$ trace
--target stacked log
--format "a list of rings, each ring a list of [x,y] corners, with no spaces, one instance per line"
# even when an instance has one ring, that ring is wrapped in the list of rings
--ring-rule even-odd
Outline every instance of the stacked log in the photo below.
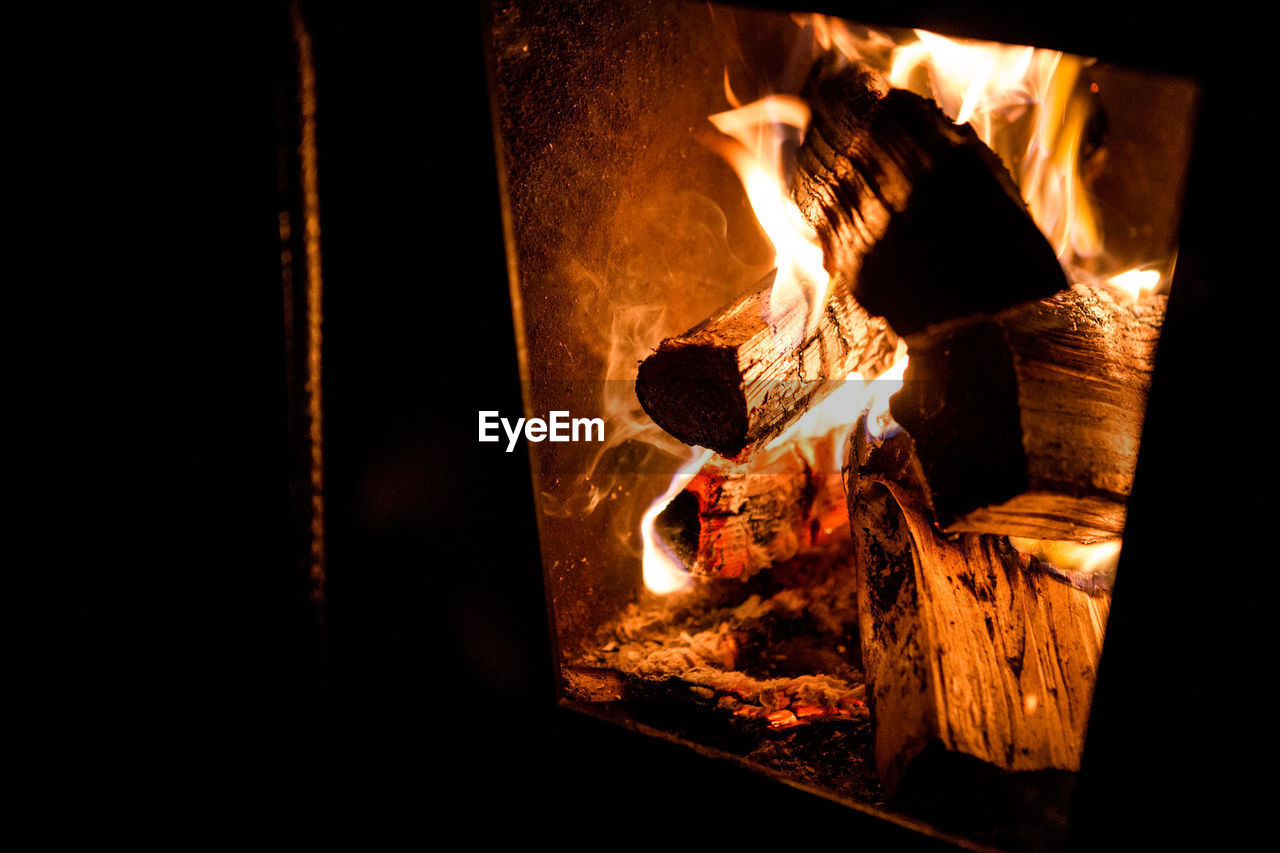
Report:
[[[911,434],[923,468],[922,488],[934,517],[946,532],[985,532],[1039,539],[1091,542],[1118,537],[1122,534],[1166,298],[1156,295],[1135,303],[1119,301],[1106,291],[1078,285],[1053,297],[1019,305],[994,315],[937,325],[907,338],[910,358],[902,390],[891,398],[892,417]]]
[[[845,474],[856,565],[861,641],[876,728],[875,749],[879,774],[892,796],[913,776],[932,775],[952,779],[960,796],[981,767],[1007,771],[1078,770],[1109,600],[1090,595],[1039,571],[1002,536],[968,533],[950,537],[937,530],[925,501],[923,472],[911,436],[903,430],[884,440],[869,435],[863,419],[854,429]]]
[[[694,572],[718,578],[744,577],[819,542],[818,530],[831,531],[832,488],[802,464],[751,474],[754,455],[850,372],[872,374],[889,365],[900,336],[910,356],[902,390],[889,401],[894,424],[885,438],[869,433],[865,416],[853,429],[842,480],[858,581],[861,646],[870,692],[878,770],[891,796],[946,787],[949,801],[970,803],[996,779],[1057,786],[1078,770],[1109,600],[1105,593],[1071,587],[1010,545],[1008,536],[1086,542],[1115,538],[1122,532],[1164,304],[1163,296],[1122,303],[1105,290],[1070,285],[1000,161],[967,127],[953,125],[932,102],[888,87],[878,74],[858,65],[816,76],[807,93],[815,118],[798,155],[794,200],[818,232],[834,283],[820,323],[801,340],[764,322],[768,285],[721,310],[682,336],[666,340],[640,368],[636,392],[651,417],[678,438],[734,459],[714,461],[659,518],[659,527]]]
[[[640,364],[635,388],[642,407],[658,425],[688,445],[706,447],[725,457],[746,456],[785,430],[808,409],[836,389],[851,374],[875,375],[891,365],[898,341],[882,319],[873,318],[854,300],[848,279],[837,276],[830,284],[826,303],[814,327],[806,332],[807,311],[798,304],[775,326],[764,319],[776,270],[765,278],[758,289],[728,305],[682,335],[662,341],[656,352]]]
[[[722,579],[746,579],[757,572],[796,555],[817,550],[848,539],[849,525],[841,476],[833,464],[819,460],[834,460],[844,434],[833,433],[810,441],[803,454],[795,444],[782,447],[763,460],[746,464],[720,458],[710,460],[656,518],[655,529],[692,574]]]
[[[793,197],[803,215],[817,231],[828,272],[849,278],[853,297],[872,315],[883,317],[897,334],[906,336],[948,319],[992,312],[1061,291],[1069,286],[1053,251],[1037,227],[1006,168],[968,125],[955,125],[933,102],[906,90],[892,89],[878,72],[859,64],[830,75],[817,75],[806,91],[813,121],[797,154]]]

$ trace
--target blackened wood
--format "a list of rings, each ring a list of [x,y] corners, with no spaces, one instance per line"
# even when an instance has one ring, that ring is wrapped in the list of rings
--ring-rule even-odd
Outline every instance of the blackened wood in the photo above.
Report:
[[[1004,165],[967,125],[955,125],[932,101],[905,90],[890,89],[883,77],[859,64],[832,75],[818,74],[806,93],[813,112],[813,121],[797,154],[793,198],[820,238],[828,271],[849,277],[854,297],[872,314],[885,317],[895,332],[904,336],[946,319],[997,311],[1008,306],[1057,292],[1069,286],[1052,249],[1037,227]]]
[[[922,474],[910,435],[902,431],[884,441],[867,435],[864,419],[855,426],[845,473],[858,584],[858,601],[863,662],[870,689],[877,766],[888,791],[896,795],[903,785],[929,789],[943,777],[960,797],[971,782],[1014,771],[1076,771],[1079,765],[1109,600],[1105,595],[1093,596],[1031,569],[1031,561],[1011,548],[1006,537],[981,534],[939,535],[923,497]]]
[[[775,274],[768,274],[758,290],[731,303],[683,335],[662,341],[657,351],[640,364],[636,385],[637,399],[655,423],[686,444],[705,447],[730,458],[779,434],[807,410],[837,387],[851,374],[877,375],[891,364],[897,341],[883,321],[869,316],[853,298],[847,281],[837,276],[831,281],[826,303],[813,329],[806,331],[807,311],[803,305],[789,311],[774,327],[764,319]]]
[[[760,570],[804,552],[818,550],[848,539],[848,521],[841,475],[834,464],[836,433],[809,441],[803,454],[796,443],[769,453],[765,464],[757,464],[757,457],[744,464],[716,457],[705,465],[684,490],[674,498],[656,519],[655,530],[693,574],[744,579]]]
[[[986,318],[944,324],[908,338],[910,360],[902,390],[890,398],[893,417],[912,435],[921,462],[927,499],[938,523],[948,532],[986,532],[1040,539],[1064,539],[1089,542],[1121,536],[1131,489],[1156,345],[1167,299],[1151,295],[1136,303],[1118,300],[1107,291],[1078,285],[1052,298],[1027,303]]]

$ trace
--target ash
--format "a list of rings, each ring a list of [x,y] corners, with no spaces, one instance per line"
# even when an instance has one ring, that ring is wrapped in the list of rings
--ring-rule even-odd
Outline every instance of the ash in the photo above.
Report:
[[[883,804],[883,793],[875,777],[864,676],[860,666],[855,584],[850,554],[840,549],[797,557],[747,581],[705,579],[692,591],[674,596],[647,595],[631,604],[563,669],[569,696],[649,726],[657,726],[673,737],[730,753],[790,781],[826,788],[832,794],[875,805]]]

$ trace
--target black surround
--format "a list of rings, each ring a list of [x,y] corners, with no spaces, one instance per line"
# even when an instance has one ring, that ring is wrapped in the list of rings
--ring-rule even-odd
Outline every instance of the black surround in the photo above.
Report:
[[[326,321],[325,378],[329,578],[323,642],[317,640],[291,540],[278,256],[276,82],[289,51],[285,17],[277,7],[245,3],[182,9],[95,11],[18,30],[40,36],[21,87],[56,118],[33,123],[56,140],[44,197],[54,192],[79,225],[52,267],[68,353],[81,369],[43,365],[66,389],[50,454],[60,474],[49,504],[60,553],[27,655],[39,680],[18,701],[33,713],[27,783],[48,838],[74,832],[84,850],[264,837],[292,846],[376,848],[385,834],[416,842],[553,839],[577,847],[639,842],[676,849],[785,843],[888,850],[943,845],[823,800],[555,707],[528,468],[523,459],[474,442],[475,410],[520,408],[477,9],[304,3],[316,50]],[[1269,432],[1244,412],[1268,402],[1268,368],[1226,369],[1228,349],[1242,339],[1244,365],[1263,341],[1266,242],[1248,235],[1245,199],[1258,188],[1262,152],[1240,140],[1263,132],[1258,94],[1240,84],[1235,11],[1218,3],[1204,22],[1160,4],[1092,3],[1045,11],[1033,4],[820,4],[857,19],[1052,46],[1190,75],[1204,87],[1178,265],[1154,385],[1073,830],[1079,849],[1182,844],[1228,849],[1265,826],[1270,754],[1271,565],[1254,544],[1269,531],[1253,519],[1267,508],[1239,488],[1269,474]]]

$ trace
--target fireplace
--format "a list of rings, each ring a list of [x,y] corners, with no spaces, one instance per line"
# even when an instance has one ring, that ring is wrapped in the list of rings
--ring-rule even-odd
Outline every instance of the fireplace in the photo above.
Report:
[[[875,22],[696,4],[493,4],[487,34],[525,412],[480,412],[480,441],[530,452],[560,697],[572,709],[684,745],[954,843],[1051,850],[1064,845],[1086,737],[1164,308],[1177,287],[1178,236],[1199,84],[1194,78],[1068,53],[955,39],[993,32],[962,23],[943,33],[907,30],[887,12]],[[772,201],[761,202],[752,183],[772,167]],[[780,198],[798,206],[775,215],[763,208]],[[815,133],[835,155],[815,154]]]
[[[951,848],[975,837],[876,802],[788,784],[735,758],[716,710],[647,697],[664,720],[578,698],[562,708],[564,657],[551,662],[527,446],[476,442],[476,410],[521,416],[480,23],[468,4],[396,9],[302,2],[312,44],[323,275],[323,543],[317,542],[307,402],[312,278],[299,154],[299,37],[287,8],[274,4],[194,4],[161,22],[143,10],[81,10],[17,34],[37,45],[21,78],[17,126],[52,158],[22,159],[39,184],[26,218],[53,239],[41,279],[17,283],[50,295],[48,333],[15,364],[43,390],[31,414],[51,441],[34,445],[34,514],[50,519],[51,567],[34,567],[43,595],[20,643],[19,709],[33,711],[16,732],[22,782],[46,833],[76,832],[84,843],[273,831],[299,844],[379,846],[371,837],[549,840],[561,846],[766,847]],[[1074,4],[1070,12],[1018,3],[814,4],[843,18],[1058,49],[1193,81],[1200,97],[1178,249],[1067,839],[1077,849],[1249,849],[1259,828],[1270,832],[1272,588],[1269,555],[1269,446],[1265,349],[1271,349],[1266,217],[1252,213],[1270,152],[1259,140],[1269,78],[1243,62],[1250,18],[1218,3],[1193,19],[1152,4]],[[607,575],[578,614],[602,627],[639,591],[638,575]],[[615,452],[600,473],[648,480],[649,500],[669,488],[670,473],[645,474]],[[766,732],[765,738],[811,737],[824,729],[815,722]],[[442,312],[445,286],[460,285],[467,312]],[[729,208],[735,241],[756,233],[745,211]],[[691,147],[733,189],[737,180],[722,162]],[[759,569],[748,583],[789,581],[777,566]],[[863,721],[852,719],[821,722],[850,739]],[[707,316],[740,294],[724,292],[698,309]],[[293,323],[292,360],[283,359],[283,319]],[[620,14],[599,3],[581,17],[608,21]],[[281,261],[295,289],[282,311]],[[730,79],[743,104],[755,95],[736,73]],[[455,275],[457,255],[477,266]]]

